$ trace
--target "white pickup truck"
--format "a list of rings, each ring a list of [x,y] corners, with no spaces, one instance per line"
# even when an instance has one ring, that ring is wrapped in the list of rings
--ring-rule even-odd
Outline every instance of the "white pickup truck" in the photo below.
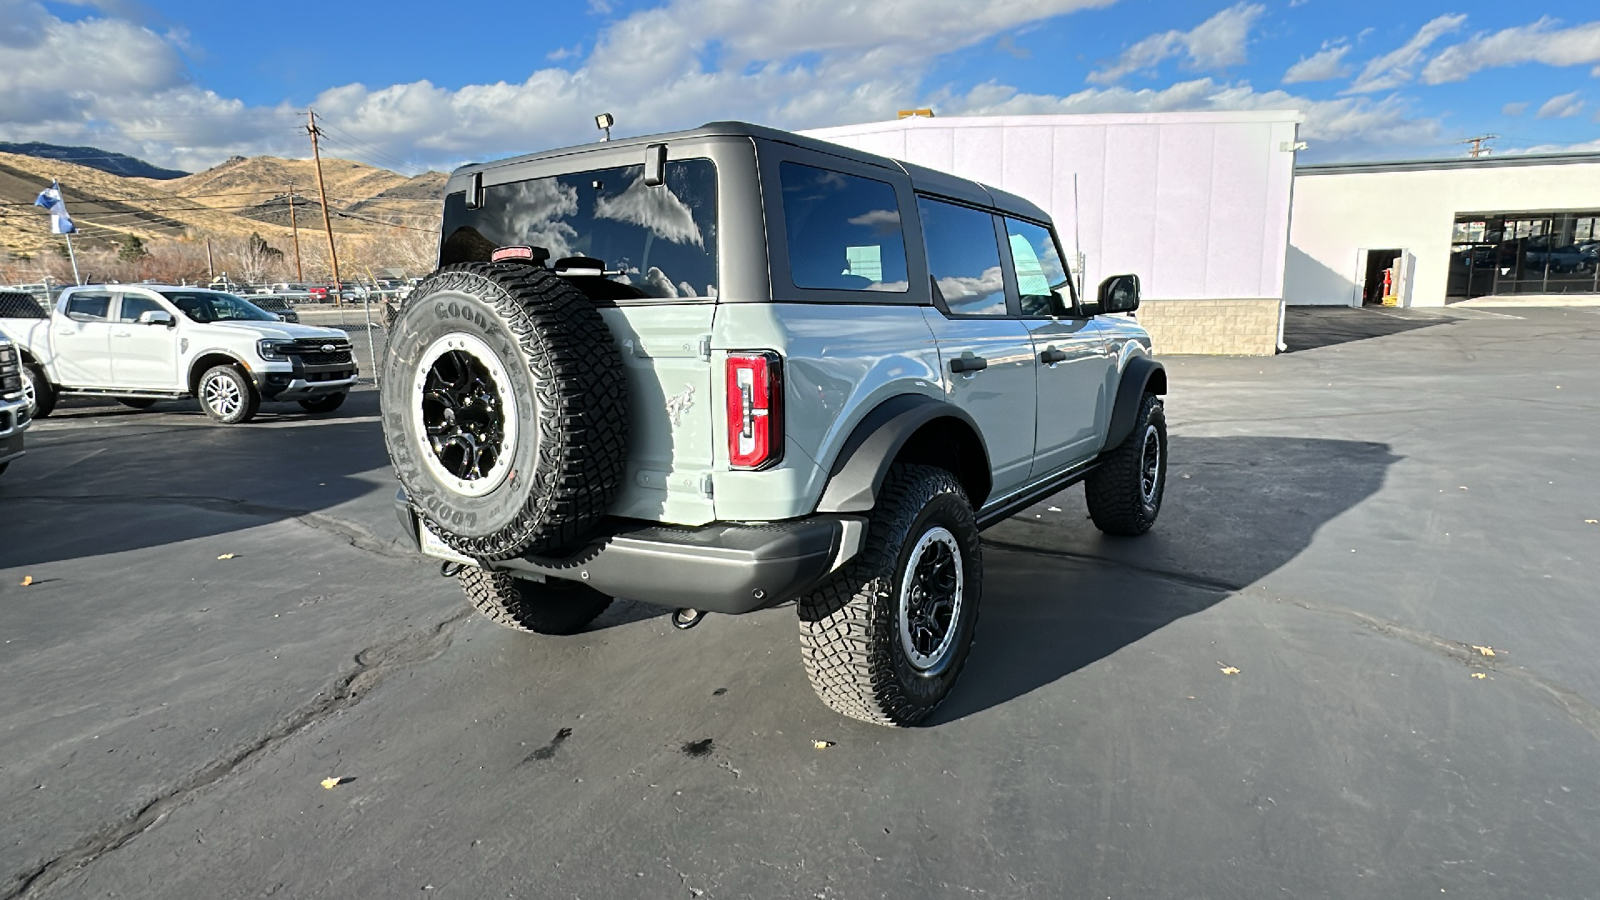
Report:
[[[39,417],[48,416],[61,394],[95,395],[114,398],[133,408],[147,408],[158,400],[197,397],[204,412],[222,425],[249,422],[263,401],[296,401],[310,413],[330,412],[340,406],[359,375],[349,339],[343,331],[289,323],[233,294],[196,287],[142,284],[81,285],[64,290],[49,314],[27,295],[0,295],[0,329],[15,339],[22,356],[24,390]]]

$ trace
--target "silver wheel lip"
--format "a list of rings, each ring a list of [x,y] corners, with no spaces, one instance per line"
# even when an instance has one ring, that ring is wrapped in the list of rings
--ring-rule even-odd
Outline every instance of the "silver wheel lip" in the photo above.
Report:
[[[932,674],[948,661],[948,656],[959,632],[965,591],[965,564],[960,542],[949,529],[936,524],[923,532],[909,557],[900,581],[897,608],[897,628],[902,649],[912,667],[922,674]],[[951,615],[951,625],[938,647],[930,654],[924,655],[917,650],[910,631],[909,610],[909,597],[913,579],[923,554],[935,542],[946,544],[954,558],[956,577],[955,597]]]
[[[509,373],[483,338],[464,332],[448,332],[433,341],[423,353],[412,380],[408,412],[423,464],[434,478],[462,496],[479,497],[492,492],[509,477],[518,440],[519,413],[510,386]],[[505,420],[499,456],[486,477],[472,480],[460,479],[444,467],[428,441],[422,411],[425,383],[434,364],[447,353],[457,351],[469,354],[488,370],[494,382],[494,390]]]
[[[208,408],[223,418],[229,418],[237,414],[243,405],[243,396],[238,384],[234,379],[220,373],[215,373],[206,377],[202,385],[202,400]]]
[[[1161,473],[1162,452],[1159,429],[1153,424],[1148,424],[1141,445],[1140,466],[1139,470],[1141,499],[1146,506],[1153,506],[1159,489]],[[1153,451],[1154,459],[1147,462],[1147,458]]]

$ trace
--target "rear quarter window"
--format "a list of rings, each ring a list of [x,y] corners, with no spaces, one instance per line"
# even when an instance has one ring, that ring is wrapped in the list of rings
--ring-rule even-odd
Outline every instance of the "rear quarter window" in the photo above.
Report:
[[[791,280],[796,288],[905,293],[908,289],[907,266],[901,216],[894,187],[885,182],[792,162],[784,162],[779,166]]]

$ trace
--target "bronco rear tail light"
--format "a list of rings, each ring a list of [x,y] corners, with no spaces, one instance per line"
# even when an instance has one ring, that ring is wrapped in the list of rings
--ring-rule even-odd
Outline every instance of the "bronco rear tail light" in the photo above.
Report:
[[[781,357],[770,351],[729,353],[726,364],[727,420],[730,464],[733,468],[751,470],[765,468],[781,461],[784,441],[781,401],[782,396]]]

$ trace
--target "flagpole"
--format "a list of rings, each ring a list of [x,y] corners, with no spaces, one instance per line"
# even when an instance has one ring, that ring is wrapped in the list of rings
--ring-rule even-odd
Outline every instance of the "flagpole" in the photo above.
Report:
[[[65,236],[74,275],[75,284],[81,285],[82,281],[80,276],[70,235],[70,233],[65,233],[64,238]]]

